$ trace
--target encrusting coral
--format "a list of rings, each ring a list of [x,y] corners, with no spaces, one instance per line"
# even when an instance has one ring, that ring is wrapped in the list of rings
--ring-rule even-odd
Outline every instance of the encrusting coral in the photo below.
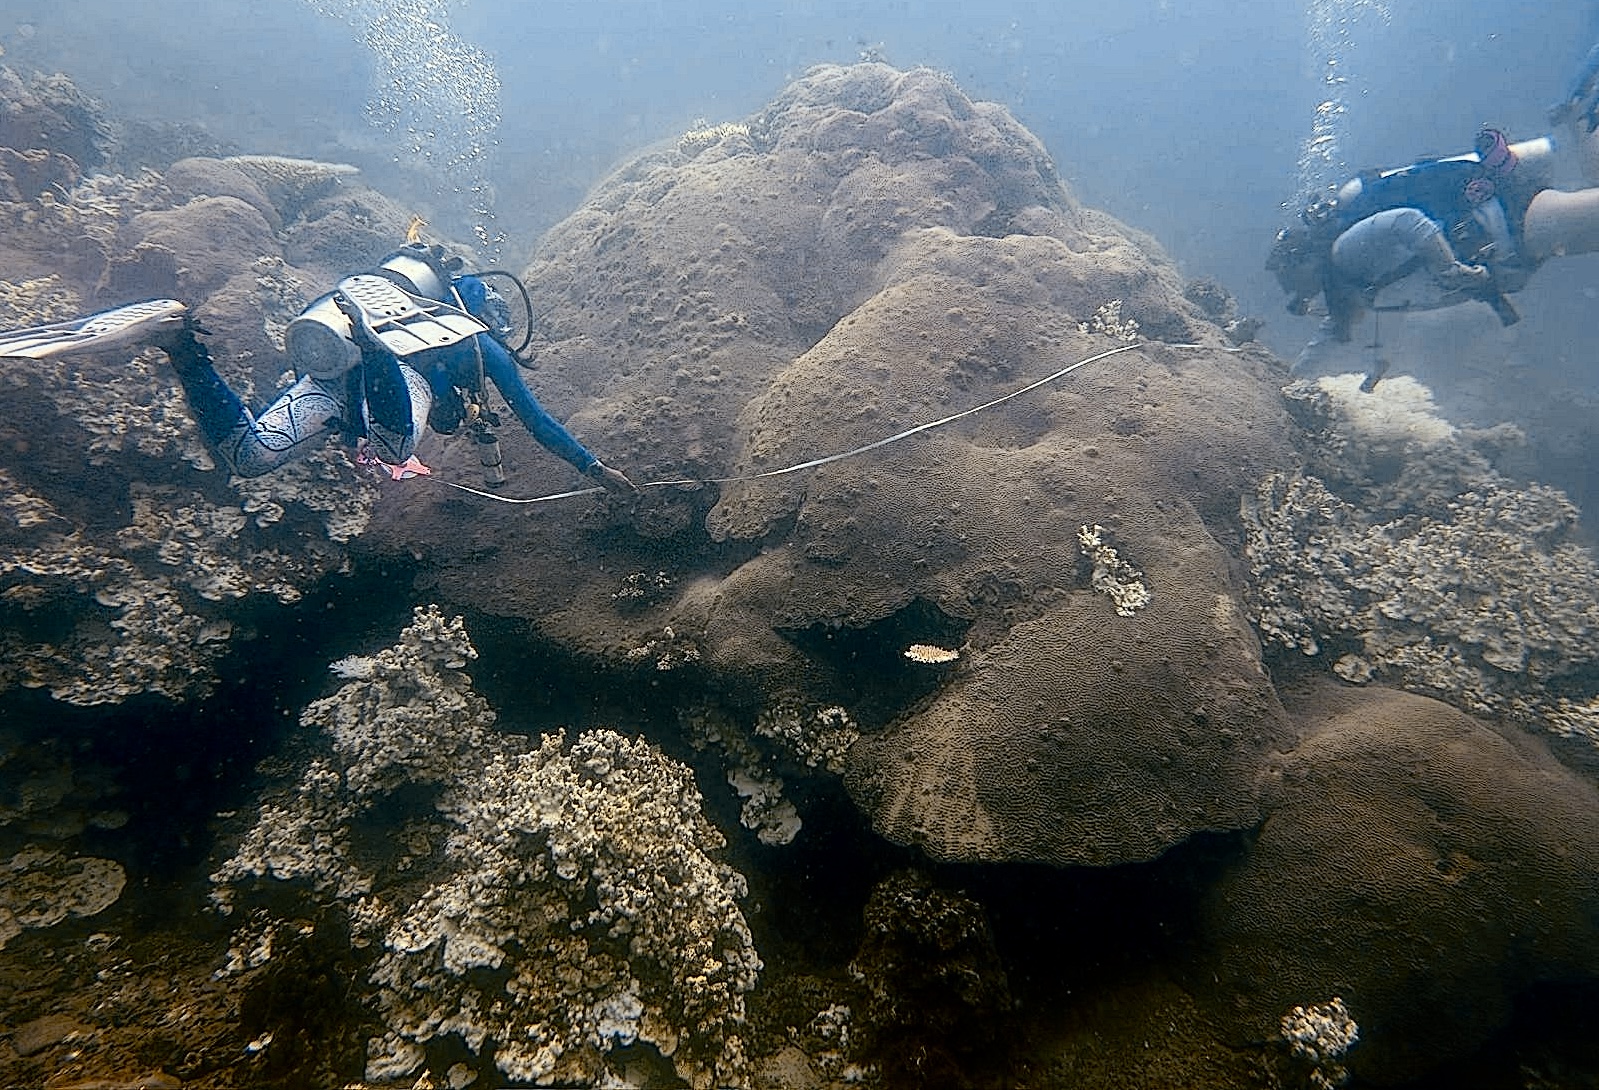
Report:
[[[1552,705],[1543,685],[1555,678],[1572,679],[1596,661],[1592,632],[1599,630],[1599,568],[1591,551],[1573,538],[1579,512],[1563,493],[1543,485],[1518,486],[1492,468],[1466,435],[1435,414],[1425,390],[1410,380],[1386,380],[1372,393],[1349,397],[1353,375],[1291,389],[1306,415],[1317,421],[1320,451],[1307,472],[1271,474],[1244,506],[1256,625],[1267,640],[1314,655],[1329,647],[1347,651],[1334,668],[1346,680],[1387,679],[1480,713],[1536,716],[1559,710],[1555,730],[1586,735],[1581,706],[1567,697]]]
[[[294,789],[266,802],[234,855],[213,874],[218,908],[231,912],[248,900],[272,900],[275,880],[290,880],[344,903],[356,941],[377,951],[365,987],[387,1031],[368,1042],[368,1079],[410,1078],[427,1062],[429,1043],[452,1036],[508,1079],[595,1084],[611,1077],[609,1056],[619,1047],[648,1044],[692,1087],[742,1086],[746,1063],[739,1037],[745,999],[762,967],[737,900],[746,893],[743,878],[712,856],[725,841],[703,816],[690,772],[644,741],[601,728],[568,741],[561,731],[533,741],[493,730],[495,716],[462,669],[476,654],[461,619],[420,608],[394,648],[333,664],[344,685],[306,710],[301,723],[320,728],[327,748],[311,760]],[[362,819],[380,805],[387,814],[427,798],[401,853],[363,843]],[[241,929],[229,964],[237,972],[269,961],[275,922],[252,912]]]
[[[70,916],[85,917],[96,915],[118,900],[126,882],[126,872],[116,861],[92,857],[65,856],[61,852],[29,846],[0,864],[0,948],[27,929],[50,927]]]

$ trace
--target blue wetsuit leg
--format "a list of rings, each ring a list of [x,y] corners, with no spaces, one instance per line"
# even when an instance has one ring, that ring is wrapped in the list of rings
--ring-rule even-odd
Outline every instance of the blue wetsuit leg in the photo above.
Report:
[[[308,375],[300,378],[258,415],[253,415],[216,372],[207,349],[187,331],[168,350],[195,419],[207,444],[233,474],[243,477],[260,476],[308,455],[337,433],[366,437],[378,458],[396,465],[409,459],[425,427],[432,400],[428,384],[416,371],[391,356],[364,358],[364,365],[340,380],[324,381]]]
[[[260,476],[309,453],[339,429],[346,408],[344,392],[305,376],[284,392],[259,418],[254,417],[214,369],[208,350],[187,330],[168,350],[192,413],[206,443],[232,473],[244,477]]]

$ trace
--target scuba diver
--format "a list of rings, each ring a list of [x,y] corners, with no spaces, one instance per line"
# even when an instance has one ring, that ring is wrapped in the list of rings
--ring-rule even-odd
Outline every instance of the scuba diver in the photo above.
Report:
[[[1491,306],[1505,326],[1520,320],[1508,295],[1522,289],[1531,273],[1551,256],[1599,251],[1599,188],[1565,191],[1554,188],[1558,162],[1574,151],[1588,186],[1599,185],[1599,49],[1589,52],[1570,96],[1550,112],[1551,123],[1564,133],[1513,143],[1491,126],[1479,130],[1472,153],[1422,161],[1393,170],[1364,172],[1303,209],[1297,224],[1279,231],[1266,264],[1288,296],[1288,312],[1302,316],[1317,308],[1325,315],[1316,335],[1295,360],[1295,372],[1315,369],[1335,343],[1347,343],[1363,314],[1439,308],[1477,300]],[[1368,373],[1368,387],[1381,375]]]
[[[358,448],[360,461],[383,466],[396,479],[430,472],[413,455],[425,426],[449,435],[466,425],[472,432],[489,485],[505,483],[494,426],[499,420],[484,407],[485,379],[492,381],[523,425],[541,445],[611,491],[638,491],[625,474],[602,463],[543,408],[520,376],[514,349],[510,306],[482,277],[461,272],[462,261],[416,239],[415,223],[405,244],[372,270],[346,277],[308,306],[286,327],[285,350],[298,379],[259,415],[253,415],[216,372],[199,324],[180,301],[160,300],[132,304],[76,321],[0,334],[0,356],[43,358],[134,344],[158,346],[170,358],[204,441],[234,475],[259,476],[310,453],[333,435]]]

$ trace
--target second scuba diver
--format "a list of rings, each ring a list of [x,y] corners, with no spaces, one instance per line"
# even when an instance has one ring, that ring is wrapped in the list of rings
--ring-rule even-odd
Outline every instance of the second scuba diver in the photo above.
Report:
[[[1483,127],[1470,154],[1421,161],[1393,170],[1364,172],[1302,210],[1299,223],[1279,231],[1267,262],[1289,299],[1288,311],[1301,316],[1320,303],[1326,313],[1317,334],[1296,359],[1295,371],[1315,369],[1333,345],[1350,341],[1353,328],[1365,311],[1427,309],[1475,300],[1488,303],[1507,326],[1519,318],[1507,295],[1521,289],[1532,272],[1551,256],[1599,251],[1599,48],[1589,53],[1570,96],[1551,112],[1551,121],[1562,133],[1511,144],[1499,130]],[[1555,188],[1556,168],[1565,157],[1575,157],[1589,188],[1568,191]]]
[[[446,435],[468,426],[477,440],[488,483],[503,483],[493,417],[483,405],[485,379],[493,384],[538,443],[611,491],[637,491],[625,474],[602,463],[545,410],[523,381],[511,347],[510,306],[478,275],[460,272],[461,261],[419,241],[409,241],[369,272],[348,276],[304,309],[287,327],[284,347],[298,380],[258,415],[252,414],[216,372],[199,327],[184,305],[171,299],[137,303],[76,321],[0,334],[0,355],[43,358],[134,343],[155,345],[168,353],[204,440],[231,472],[243,477],[259,476],[305,456],[334,436],[360,449],[362,459],[381,463],[396,477],[427,471],[413,456],[426,426]]]

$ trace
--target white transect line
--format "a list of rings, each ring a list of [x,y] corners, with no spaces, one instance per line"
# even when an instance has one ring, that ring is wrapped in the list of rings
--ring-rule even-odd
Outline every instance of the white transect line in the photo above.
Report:
[[[1161,342],[1138,341],[1122,345],[1085,358],[1031,383],[985,403],[915,426],[878,440],[841,452],[777,469],[735,476],[701,479],[676,479],[645,482],[639,488],[666,487],[743,482],[781,476],[815,468],[875,450],[994,407],[1060,379],[1081,368],[1127,351],[1152,345],[1168,348],[1203,348],[1198,344],[1165,344]],[[508,497],[435,477],[426,477],[430,481],[496,502],[515,505],[535,504],[605,492],[603,487],[597,486],[534,497]]]

